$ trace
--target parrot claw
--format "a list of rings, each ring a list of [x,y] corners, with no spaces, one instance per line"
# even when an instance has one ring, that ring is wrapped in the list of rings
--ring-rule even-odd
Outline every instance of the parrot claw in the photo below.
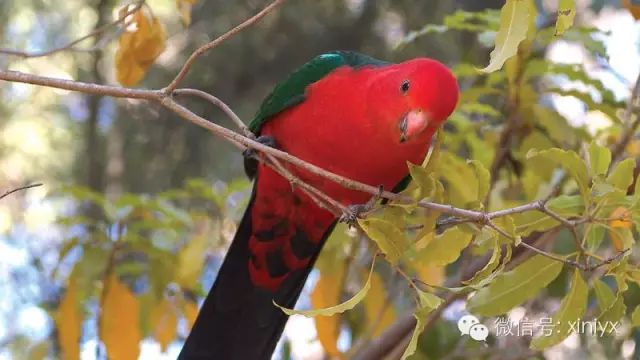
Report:
[[[256,137],[256,141],[264,145],[275,148],[277,144],[275,140],[272,136],[264,135],[257,138]],[[257,151],[253,148],[247,148],[247,149],[243,151],[243,156],[247,159],[252,159],[256,157]]]
[[[356,225],[357,220],[365,217],[373,210],[376,203],[381,197],[384,190],[383,186],[381,184],[379,187],[379,193],[371,198],[367,203],[363,204],[358,204],[348,205],[346,210],[344,214],[340,217],[339,221],[345,223],[351,227]]]
[[[244,163],[245,173],[251,178],[255,177],[258,168],[257,151],[252,148],[248,148],[243,151]],[[277,143],[272,136],[259,136],[256,141],[264,145],[275,148],[277,147]]]

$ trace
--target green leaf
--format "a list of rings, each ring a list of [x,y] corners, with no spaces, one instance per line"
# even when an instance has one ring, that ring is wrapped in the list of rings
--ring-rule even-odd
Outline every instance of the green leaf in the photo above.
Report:
[[[472,167],[467,164],[466,160],[463,159],[450,152],[441,152],[439,158],[437,169],[437,173],[446,181],[449,199],[448,203],[455,206],[468,208],[468,204],[472,202],[477,202],[478,196],[478,180],[475,172]]]
[[[273,304],[282,310],[286,314],[290,316],[293,315],[302,315],[306,317],[325,316],[332,316],[339,313],[342,313],[353,308],[364,299],[371,287],[371,279],[374,272],[374,268],[376,257],[373,258],[371,266],[367,280],[363,288],[352,297],[346,301],[340,304],[326,308],[309,310],[299,310],[289,309],[282,306],[273,301]]]
[[[628,158],[618,163],[615,167],[609,174],[606,181],[617,188],[626,192],[627,188],[632,184],[633,180],[633,173],[636,162],[634,158]]]
[[[457,11],[452,14],[446,16],[443,22],[445,26],[453,29],[470,31],[474,32],[493,31],[497,30],[499,27],[499,15],[497,11],[492,9],[486,9],[485,11],[477,12],[468,12],[460,10]]]
[[[427,198],[432,198],[434,193],[436,189],[436,181],[433,175],[426,168],[409,163],[408,162],[408,166],[411,177],[419,189],[418,193],[413,195],[413,199],[420,200]]]
[[[568,150],[564,150],[557,148],[548,149],[539,151],[533,149],[528,152],[526,157],[529,159],[540,156],[550,161],[552,161],[565,168],[577,183],[583,198],[588,199],[589,195],[589,178],[587,168],[583,160],[574,151]]]
[[[446,230],[441,234],[434,237],[424,248],[420,250],[417,256],[419,261],[429,263],[440,266],[444,266],[453,262],[459,257],[461,252],[469,243],[473,235],[460,229],[458,226]]]
[[[605,114],[613,121],[620,124],[620,119],[617,115],[617,104],[613,105],[609,102],[600,101],[600,99],[594,100],[591,92],[580,89],[569,89],[567,90],[555,87],[549,87],[544,90],[563,96],[571,96],[585,103],[590,111],[597,110]]]
[[[515,55],[518,49],[518,45],[526,38],[529,20],[529,5],[527,1],[519,0],[507,0],[500,13],[500,25],[495,40],[495,49],[491,52],[489,65],[480,71],[487,73],[493,72],[501,69],[505,61]]]
[[[631,322],[633,327],[637,327],[640,326],[640,304],[639,306],[638,304],[632,313],[631,318]]]
[[[437,166],[440,159],[441,150],[441,146],[444,140],[444,131],[438,130],[432,142],[432,146],[427,158],[426,157],[424,161],[423,166],[428,174],[432,174],[437,171]]]
[[[499,233],[499,239],[501,244],[507,244],[512,242],[512,238],[513,239],[518,242],[518,235],[516,231],[516,226],[514,220],[511,216],[503,216],[494,220],[493,219],[494,224],[505,233],[509,235],[509,237],[505,237],[503,234]]]
[[[561,35],[568,29],[573,25],[575,14],[575,0],[560,0],[559,3],[556,24],[555,31],[555,35],[557,36]]]
[[[484,287],[493,282],[494,279],[503,273],[504,268],[506,264],[508,264],[511,258],[512,254],[512,245],[505,245],[506,252],[500,264],[497,269],[492,272],[486,277],[473,284],[470,284],[469,287],[476,289],[480,289]]]
[[[414,316],[417,320],[415,328],[410,341],[401,358],[403,360],[414,354],[416,350],[419,336],[423,331],[425,326],[428,315],[442,303],[442,299],[433,294],[416,289],[418,293],[418,305]]]
[[[586,243],[589,249],[594,250],[598,248],[602,242],[604,238],[606,228],[600,225],[596,224],[588,224],[586,228]]]
[[[478,201],[483,201],[487,195],[489,191],[490,187],[490,174],[489,172],[480,161],[476,160],[467,160],[473,167],[476,173],[478,185],[478,193],[477,197]]]
[[[548,201],[547,206],[552,210],[558,214],[565,217],[578,216],[582,214],[585,210],[584,200],[581,196],[575,195],[574,196],[568,195],[562,195]]]
[[[592,176],[602,175],[606,174],[610,164],[611,160],[611,153],[609,149],[605,147],[598,145],[595,141],[590,143],[589,150],[589,156]]]
[[[464,283],[462,284],[475,285],[482,280],[488,277],[498,266],[500,262],[501,252],[501,247],[498,242],[497,237],[493,237],[493,251],[491,257],[484,267],[475,273],[471,279],[462,282]]]
[[[536,231],[545,231],[555,227],[560,224],[558,221],[543,213],[539,212],[530,211],[512,215],[516,226],[516,232],[521,236],[526,236]]]
[[[577,268],[574,272],[571,289],[562,301],[559,310],[554,314],[552,322],[554,325],[554,331],[548,336],[539,336],[533,339],[530,347],[535,350],[542,350],[560,342],[570,335],[571,325],[582,317],[586,308],[587,303],[588,287]]]
[[[537,255],[517,266],[512,270],[498,275],[488,287],[480,289],[468,302],[467,307],[468,311],[476,315],[491,316],[502,314],[527,300],[535,295],[557,277],[563,267],[563,263],[541,255]]]
[[[387,260],[392,264],[396,262],[404,252],[406,248],[405,243],[406,242],[405,235],[395,224],[385,220],[377,218],[369,218],[365,219],[358,219],[358,223],[364,232],[377,244],[379,248],[385,255]]]
[[[593,287],[598,301],[598,305],[600,312],[597,319],[603,322],[612,321],[618,321],[624,314],[626,310],[623,297],[619,291],[616,295],[601,279],[596,279],[593,283]]]

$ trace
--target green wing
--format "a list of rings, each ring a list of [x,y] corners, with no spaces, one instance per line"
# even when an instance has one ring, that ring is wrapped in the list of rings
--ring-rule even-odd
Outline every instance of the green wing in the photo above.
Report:
[[[371,65],[374,66],[381,66],[388,65],[389,63],[361,54],[355,52],[345,51],[334,51],[317,56],[296,70],[283,82],[279,83],[265,99],[258,110],[254,118],[249,125],[249,129],[256,134],[259,134],[262,125],[272,117],[277,114],[304,101],[306,87],[319,80],[337,68],[344,66],[349,66],[354,68]]]

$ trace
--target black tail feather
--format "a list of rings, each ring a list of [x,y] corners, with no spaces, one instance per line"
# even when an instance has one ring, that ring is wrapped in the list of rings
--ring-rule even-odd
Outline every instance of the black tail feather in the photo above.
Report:
[[[179,355],[178,360],[199,360],[210,359],[233,360],[255,360],[270,359],[288,318],[282,311],[273,305],[273,301],[283,306],[293,309],[322,245],[334,227],[332,226],[326,231],[316,253],[311,260],[308,268],[291,274],[275,293],[254,286],[249,278],[248,263],[251,256],[248,245],[251,234],[251,211],[254,200],[254,195],[240,223],[233,241],[215,281],[200,311],[192,329]]]

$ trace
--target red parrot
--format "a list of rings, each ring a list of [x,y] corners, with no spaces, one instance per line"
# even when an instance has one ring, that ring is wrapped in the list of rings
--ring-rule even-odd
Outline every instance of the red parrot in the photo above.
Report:
[[[261,141],[329,171],[370,185],[397,190],[408,181],[407,161],[418,164],[425,158],[433,134],[454,110],[459,94],[456,79],[444,65],[432,59],[419,58],[396,64],[388,63],[355,52],[333,51],[316,57],[295,71],[283,82],[277,85],[264,101],[249,127]],[[250,153],[245,160],[245,168],[249,176],[255,178],[251,199],[215,282],[207,297],[179,356],[180,360],[201,359],[245,360],[270,359],[288,317],[272,301],[292,309],[324,243],[339,219],[330,212],[320,207],[307,195],[273,170],[261,163]],[[347,189],[333,182],[293,166],[287,166],[292,173],[345,205],[361,204],[372,198],[370,194]]]

